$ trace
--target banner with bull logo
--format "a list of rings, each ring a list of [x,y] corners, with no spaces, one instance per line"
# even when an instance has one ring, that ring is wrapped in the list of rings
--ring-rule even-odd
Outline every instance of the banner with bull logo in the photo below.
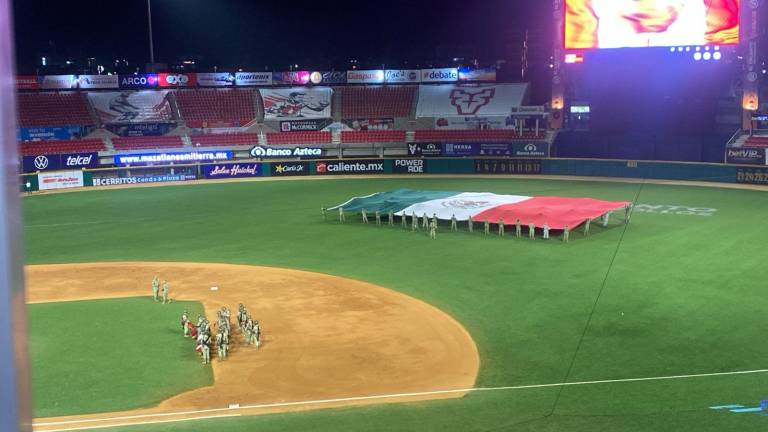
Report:
[[[490,85],[468,86],[455,85],[421,86],[417,108],[417,117],[478,117],[508,116],[512,108],[522,106],[528,95],[528,84],[504,84],[502,85]]]
[[[133,91],[88,93],[88,97],[101,121],[106,124],[135,123],[168,123],[173,121],[171,106],[167,98],[169,91],[164,90],[160,91]]]
[[[262,97],[264,102],[265,119],[270,120],[279,120],[315,118],[331,118],[331,104],[333,93],[332,88],[322,87],[311,88],[297,87],[292,88],[280,89],[269,89],[261,90]]]

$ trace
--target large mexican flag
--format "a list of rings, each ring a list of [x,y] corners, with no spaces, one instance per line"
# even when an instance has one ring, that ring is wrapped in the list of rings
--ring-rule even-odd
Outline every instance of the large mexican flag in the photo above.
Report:
[[[346,212],[359,213],[364,210],[371,215],[377,211],[385,215],[391,211],[398,216],[435,216],[441,220],[449,220],[453,217],[460,221],[467,221],[470,217],[477,222],[487,221],[495,224],[501,221],[506,225],[514,225],[519,220],[522,225],[533,224],[537,227],[542,227],[546,224],[552,229],[563,229],[567,226],[572,229],[591,219],[595,219],[613,211],[628,208],[629,202],[606,201],[589,198],[555,197],[536,197],[487,193],[467,192],[428,191],[405,189],[400,189],[394,191],[377,193],[367,196],[355,197],[342,204],[328,209],[335,210],[342,208]]]

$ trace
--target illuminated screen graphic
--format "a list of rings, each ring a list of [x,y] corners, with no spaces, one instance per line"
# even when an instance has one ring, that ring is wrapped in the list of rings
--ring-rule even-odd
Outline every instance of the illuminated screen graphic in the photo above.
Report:
[[[565,49],[578,49],[638,47],[659,47],[701,45],[731,45],[739,43],[739,0],[566,0],[565,33]]]

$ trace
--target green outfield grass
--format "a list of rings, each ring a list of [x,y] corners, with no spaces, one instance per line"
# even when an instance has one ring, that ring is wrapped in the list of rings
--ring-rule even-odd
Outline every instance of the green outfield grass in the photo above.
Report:
[[[392,179],[237,183],[101,191],[31,197],[23,200],[28,263],[52,263],[137,260],[245,263],[306,269],[369,281],[418,297],[452,314],[470,331],[482,355],[478,386],[489,387],[689,374],[768,368],[768,344],[763,343],[762,331],[768,299],[765,294],[768,197],[764,192],[697,187],[619,183],[502,179]],[[474,394],[460,400],[224,420],[228,430],[403,430],[765,430],[768,418],[755,415],[712,412],[706,407],[730,403],[753,404],[768,397],[765,375],[751,375],[662,382],[632,383]],[[583,196],[648,204],[718,209],[710,216],[637,212],[626,230],[617,216],[608,230],[593,226],[590,238],[574,232],[571,244],[442,232],[436,241],[396,228],[322,221],[320,207],[341,203],[350,197],[403,187],[455,191],[477,191],[529,195]],[[199,430],[198,426],[182,423],[147,430]]]
[[[33,304],[29,306],[29,347],[32,363],[34,415],[40,417],[123,410],[150,406],[181,392],[212,384],[213,379],[210,367],[201,365],[193,350],[193,343],[181,336],[177,317],[186,309],[194,316],[203,311],[202,303],[194,302],[175,302],[165,305],[153,302],[151,297]]]

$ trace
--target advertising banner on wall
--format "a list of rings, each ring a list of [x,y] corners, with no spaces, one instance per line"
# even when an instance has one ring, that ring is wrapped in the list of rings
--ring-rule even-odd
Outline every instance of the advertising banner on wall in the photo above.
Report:
[[[385,72],[382,70],[351,70],[347,72],[347,82],[350,84],[383,84],[385,81]]]
[[[273,75],[272,81],[274,85],[305,85],[309,83],[310,79],[310,71],[293,71],[291,72],[274,72]]]
[[[408,143],[408,156],[438,157],[442,155],[442,148],[441,144],[437,143]]]
[[[39,77],[39,89],[52,89],[54,90],[59,89],[77,89],[77,77],[74,75],[48,75]]]
[[[28,156],[22,157],[22,164],[23,172],[53,171],[60,170],[89,168],[93,168],[99,165],[98,153],[92,152],[90,153],[60,154],[46,155]]]
[[[347,84],[347,71],[317,71],[310,74],[309,82],[315,85]]]
[[[167,98],[168,90],[155,91],[113,92],[89,92],[88,97],[95,110],[98,117],[104,124],[129,123],[169,123],[173,120],[170,104]]]
[[[156,183],[173,182],[193,180],[196,179],[196,176],[187,174],[166,174],[168,175],[146,176],[112,177],[93,177],[93,186],[97,187],[112,186],[137,184],[150,183]]]
[[[726,151],[726,157],[727,163],[734,164],[761,165],[766,165],[766,149],[762,148],[728,148]]]
[[[442,143],[442,155],[446,157],[465,157],[470,156],[479,155],[480,153],[479,145],[475,145],[470,143]]]
[[[253,177],[258,177],[262,175],[262,163],[224,163],[226,164],[205,165],[201,166],[201,171],[204,178],[209,179],[240,178]]]
[[[72,188],[82,187],[84,186],[83,179],[83,171],[58,171],[60,172],[42,173],[38,175],[39,187],[40,190],[52,190]]]
[[[417,117],[464,117],[468,116],[491,117],[509,116],[512,108],[521,106],[527,97],[528,89],[528,84],[500,84],[498,85],[481,85],[469,87],[456,85],[424,86],[420,87],[417,109]]]
[[[137,89],[154,88],[158,87],[158,74],[133,74],[131,75],[119,75],[119,87],[122,89]]]
[[[280,121],[280,128],[281,132],[313,131],[322,131],[331,124],[332,120],[330,119],[311,119],[307,120],[302,120]]]
[[[398,83],[402,84],[417,83],[421,82],[421,71],[412,69],[410,70],[385,70],[385,83]]]
[[[488,117],[466,116],[462,117],[456,116],[451,117],[435,117],[435,128],[443,130],[476,130],[499,129],[515,129],[518,125],[517,120],[509,116],[498,116]]]
[[[318,87],[314,88],[294,87],[295,88],[277,89],[267,89],[261,90],[262,97],[264,102],[265,119],[269,120],[284,119],[327,118],[331,118],[331,103],[333,94],[333,90],[328,87]]]
[[[495,68],[484,68],[480,69],[468,68],[458,68],[458,80],[470,82],[475,81],[496,81],[497,77],[497,72]]]
[[[395,121],[393,118],[385,118],[381,119],[350,119],[342,121],[350,130],[359,131],[389,130],[394,129]]]
[[[173,152],[134,154],[119,154],[114,156],[114,163],[117,165],[131,165],[154,164],[183,163],[209,162],[214,161],[231,159],[234,154],[230,151],[194,151],[192,152]]]
[[[37,76],[15,76],[15,83],[17,90],[35,90],[39,89],[39,84]]]
[[[79,89],[115,89],[119,88],[119,80],[117,75],[78,75],[77,80]]]
[[[137,123],[135,124],[110,124],[106,125],[108,130],[122,137],[156,136],[161,136],[166,134],[176,126],[172,123]]]
[[[323,156],[324,150],[319,147],[305,147],[301,146],[297,147],[285,147],[277,148],[262,146],[256,146],[250,151],[250,155],[255,158],[264,159],[269,159],[284,158],[288,159],[293,158],[319,158]]]
[[[768,185],[768,169],[752,168],[746,168],[742,169],[738,169],[736,175],[736,180],[738,183],[742,183],[764,185]]]
[[[394,159],[393,162],[393,173],[398,174],[423,174],[427,172],[427,165],[428,161],[424,159]]]
[[[515,174],[541,174],[542,170],[542,166],[541,161],[535,160],[522,160],[500,159],[491,159],[487,160],[481,159],[475,160],[475,174],[504,174],[508,175]]]
[[[270,168],[270,172],[272,176],[305,176],[310,174],[310,167],[309,162],[281,162],[279,163],[272,163]]]
[[[197,85],[197,73],[160,73],[158,76],[158,87],[163,88],[193,87]]]
[[[426,83],[451,82],[455,82],[458,81],[458,69],[454,68],[443,68],[439,69],[421,69],[421,82]]]
[[[272,85],[272,72],[239,72],[235,74],[235,86],[267,86]]]
[[[359,160],[342,160],[333,162],[327,161],[317,162],[315,166],[315,172],[319,175],[344,175],[367,174],[386,173],[385,161]]]
[[[19,130],[18,139],[23,142],[32,141],[57,140],[68,140],[82,136],[83,132],[83,128],[79,126],[68,126],[64,127],[52,127],[30,128],[20,128]]]
[[[235,74],[227,73],[198,73],[197,78],[198,86],[203,87],[224,87],[233,86],[236,78]]]

